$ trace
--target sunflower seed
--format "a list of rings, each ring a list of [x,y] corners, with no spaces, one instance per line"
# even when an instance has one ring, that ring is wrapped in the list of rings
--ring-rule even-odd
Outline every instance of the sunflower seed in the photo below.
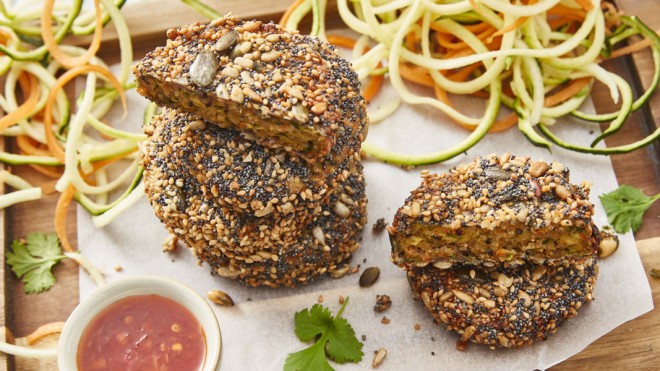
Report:
[[[270,51],[261,55],[260,59],[264,62],[272,62],[276,60],[276,59],[280,57],[281,53],[276,51]]]
[[[207,296],[209,300],[216,304],[223,306],[232,306],[235,304],[234,303],[231,297],[226,293],[220,290],[212,290],[207,292]]]
[[[567,188],[565,186],[561,185],[557,185],[555,189],[557,196],[563,200],[564,200],[568,199],[571,195],[571,194]]]
[[[452,290],[452,291],[455,296],[455,297],[469,305],[471,305],[474,303],[474,299],[469,295],[459,290]]]
[[[335,204],[334,209],[335,214],[344,219],[350,216],[350,211],[348,207],[343,203],[341,201],[337,201]]]
[[[474,334],[476,331],[476,327],[474,326],[468,326],[470,327],[466,328],[462,336],[462,341],[466,341],[470,339]]]
[[[451,299],[454,295],[455,294],[451,291],[446,291],[448,292],[443,293],[438,299],[439,302],[443,303],[447,300]]]
[[[312,230],[312,234],[314,238],[318,241],[320,245],[325,246],[325,238],[323,230],[318,226],[315,226]]]
[[[240,272],[232,270],[226,267],[220,267],[215,271],[217,272],[219,276],[226,278],[234,278],[239,276]]]
[[[506,288],[510,287],[513,283],[513,278],[509,277],[502,273],[498,276],[498,282],[500,286],[501,287]]]
[[[425,291],[421,293],[421,298],[423,303],[428,310],[433,310],[433,308],[431,304],[431,300],[429,295],[428,292]]]
[[[536,281],[538,280],[546,273],[547,269],[544,265],[539,265],[534,268],[534,269],[531,276],[532,280]]]
[[[209,86],[213,81],[218,69],[218,59],[215,54],[209,51],[202,51],[197,56],[191,66],[189,71],[192,81],[196,84],[203,87]]]
[[[380,271],[378,267],[370,267],[365,270],[360,277],[359,281],[359,285],[362,287],[369,287],[373,285],[377,280],[379,277]]]
[[[452,267],[452,263],[447,261],[438,261],[440,262],[436,262],[432,265],[437,268],[443,270],[448,269]]]
[[[301,104],[297,104],[292,107],[292,111],[295,119],[301,122],[301,123],[305,123],[309,120],[307,108],[301,105]]]
[[[230,99],[238,103],[243,103],[244,99],[244,94],[241,89],[237,86],[234,86],[231,91],[230,97],[232,98]]]
[[[387,354],[387,352],[385,348],[380,348],[375,354],[372,363],[372,368],[376,368],[382,363],[385,358]]]
[[[226,85],[224,84],[218,84],[218,86],[216,88],[216,94],[219,98],[227,100],[231,98],[230,97],[229,91]]]
[[[522,290],[519,290],[518,292],[518,296],[523,302],[524,307],[528,307],[531,306],[532,303],[531,298],[528,293]]]
[[[346,275],[348,272],[351,266],[347,265],[342,266],[342,267],[335,270],[330,273],[331,277],[337,279],[342,277]]]

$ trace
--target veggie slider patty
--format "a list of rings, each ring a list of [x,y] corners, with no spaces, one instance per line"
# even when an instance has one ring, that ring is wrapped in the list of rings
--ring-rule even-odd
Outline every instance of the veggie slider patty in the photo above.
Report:
[[[275,24],[256,21],[242,21],[231,15],[211,21],[208,25],[194,24],[175,30],[169,30],[167,44],[152,51],[134,67],[138,92],[159,105],[191,113],[223,127],[231,127],[253,135],[254,141],[267,147],[282,148],[318,166],[324,166],[327,171],[334,172],[327,166],[337,166],[359,149],[367,123],[366,104],[360,93],[360,83],[350,65],[333,46],[314,37],[287,32]]]

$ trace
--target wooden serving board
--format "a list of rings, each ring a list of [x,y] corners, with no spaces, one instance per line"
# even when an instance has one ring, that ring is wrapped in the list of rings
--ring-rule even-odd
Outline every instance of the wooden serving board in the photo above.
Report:
[[[0,304],[0,324],[4,324],[14,336],[25,336],[44,323],[65,320],[78,302],[78,268],[71,261],[65,261],[54,268],[58,283],[50,291],[37,295],[24,295],[22,285],[4,264],[0,264],[0,292],[5,299]],[[658,369],[660,354],[660,311],[656,310],[621,326],[597,341],[577,355],[559,365],[554,369]],[[179,1],[143,0],[129,1],[122,11],[126,18],[134,41],[135,57],[139,58],[146,51],[161,43],[166,29],[203,19]],[[7,247],[14,238],[20,238],[31,232],[54,230],[53,224],[54,210],[58,195],[54,194],[35,202],[20,204],[0,212],[0,241]],[[654,146],[630,154],[611,157],[619,182],[634,185],[649,194],[660,193],[660,142]],[[289,4],[289,0],[206,0],[208,4],[223,13],[231,11],[241,17],[276,21]],[[643,227],[636,235],[641,258],[647,271],[652,267],[660,268],[660,203],[656,203],[646,214]],[[660,94],[656,94],[647,109],[632,116],[623,131],[607,141],[608,147],[636,140],[660,123]],[[660,0],[616,0],[620,8],[628,15],[638,14],[653,29],[660,29]],[[647,87],[653,72],[653,63],[650,53],[642,52],[629,59],[628,64],[614,64],[614,68],[628,73],[627,81],[637,81]],[[14,364],[0,353],[0,371],[9,369],[28,370],[49,370],[57,368],[54,362],[18,359]],[[100,52],[102,58],[110,63],[117,62],[116,36],[111,26],[104,34],[105,41]],[[604,89],[596,89],[593,98],[598,111],[606,111],[611,104]],[[15,172],[36,184],[46,180],[27,168],[15,168]],[[69,211],[68,231],[71,242],[76,245],[75,210],[73,206]],[[650,278],[655,306],[660,305],[660,280]],[[335,16],[327,20],[330,26],[341,24]],[[335,9],[332,0],[328,10]],[[11,148],[13,143],[0,143]],[[83,38],[72,42],[85,42]],[[0,256],[4,260],[4,250]]]

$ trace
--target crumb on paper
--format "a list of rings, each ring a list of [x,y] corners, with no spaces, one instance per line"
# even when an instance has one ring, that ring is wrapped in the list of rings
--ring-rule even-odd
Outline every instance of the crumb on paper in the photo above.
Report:
[[[340,305],[343,305],[345,300],[344,296],[342,295],[340,295],[338,301]]]
[[[373,308],[375,312],[379,313],[383,312],[387,310],[391,307],[392,303],[391,299],[388,295],[382,294],[384,295],[377,295],[376,298],[376,303]]]
[[[381,323],[383,324],[387,324],[386,325],[390,323],[390,319],[385,316],[381,319]]]
[[[323,295],[319,295],[318,299],[317,300],[318,303],[323,303],[324,299],[324,296]]]
[[[415,331],[419,331],[421,329],[421,325],[418,323],[417,322],[414,326]]]
[[[123,267],[120,265],[116,265],[114,268],[115,272],[121,272],[123,271]]]
[[[163,241],[162,246],[162,251],[167,253],[171,253],[176,251],[178,246],[178,239],[175,235],[171,235]]]
[[[377,219],[376,223],[374,223],[372,227],[372,231],[375,233],[380,233],[386,229],[388,223],[386,222],[384,218],[381,218]]]

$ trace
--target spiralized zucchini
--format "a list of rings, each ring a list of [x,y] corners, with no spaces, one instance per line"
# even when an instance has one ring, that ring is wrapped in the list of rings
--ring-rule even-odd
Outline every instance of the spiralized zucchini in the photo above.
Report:
[[[548,148],[555,144],[567,149],[594,154],[612,154],[629,152],[654,142],[660,135],[658,131],[635,143],[608,149],[596,147],[600,141],[622,129],[629,115],[648,101],[660,82],[660,38],[637,18],[620,16],[611,5],[601,5],[601,0],[525,0],[518,2],[497,0],[338,0],[338,11],[345,24],[360,35],[360,45],[353,48],[353,65],[361,79],[382,75],[385,69],[391,84],[403,102],[414,105],[429,105],[439,110],[460,126],[474,132],[451,148],[424,155],[411,155],[396,153],[368,142],[363,145],[364,152],[372,157],[395,164],[412,166],[444,161],[458,155],[476,144],[489,130],[500,131],[516,125],[523,135],[535,145]],[[621,43],[637,35],[647,38],[653,51],[655,71],[651,86],[635,101],[628,81],[601,67],[600,63],[611,55],[625,54],[624,48],[613,50]],[[557,137],[550,130],[556,119],[569,114],[590,122],[611,122],[589,147],[571,144]],[[620,104],[617,111],[596,115],[580,112],[580,106],[588,97],[596,80],[606,85],[614,102]],[[306,14],[312,11],[314,23],[322,26],[324,0],[296,1],[282,21],[288,29],[295,29]],[[470,94],[489,98],[486,113],[479,119],[469,117],[452,106],[447,94]],[[406,87],[405,81],[434,88],[435,97],[415,94]],[[497,120],[499,105],[507,106],[516,116]],[[312,34],[324,35],[324,30],[313,27]],[[361,53],[364,45],[371,45],[369,52]],[[384,119],[379,111],[378,121]]]

